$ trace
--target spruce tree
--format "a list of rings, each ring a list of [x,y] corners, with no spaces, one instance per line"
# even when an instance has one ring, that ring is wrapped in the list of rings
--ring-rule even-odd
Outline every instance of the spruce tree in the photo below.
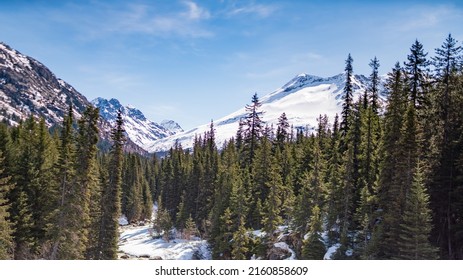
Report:
[[[75,193],[76,199],[73,203],[79,204],[78,210],[74,217],[75,223],[72,227],[74,232],[77,234],[82,252],[86,252],[89,245],[89,233],[91,226],[95,221],[92,221],[92,210],[96,210],[93,206],[91,210],[91,199],[98,199],[99,185],[97,163],[97,155],[98,129],[99,109],[90,107],[87,107],[78,123],[78,132],[76,142],[76,160],[75,165],[76,174]]]
[[[250,242],[247,231],[245,227],[245,223],[244,218],[240,218],[242,219],[239,219],[239,225],[237,229],[233,234],[233,238],[232,249],[231,255],[233,260],[243,260],[247,259],[247,254],[249,250],[248,246]]]
[[[235,230],[235,226],[232,217],[232,212],[228,206],[224,211],[224,213],[219,217],[219,221],[218,225],[220,228],[214,238],[213,243],[214,245],[212,249],[213,259],[229,259],[231,258],[233,234]]]
[[[344,62],[346,63],[345,68],[345,72],[346,80],[345,85],[343,90],[344,94],[343,99],[341,119],[340,128],[341,135],[345,138],[350,127],[350,118],[352,113],[353,99],[353,86],[352,82],[353,76],[353,65],[352,67],[353,59],[349,53],[347,60]]]
[[[370,75],[370,83],[368,89],[370,97],[371,107],[371,108],[374,113],[374,114],[378,114],[378,111],[380,107],[379,100],[379,93],[381,80],[380,79],[378,71],[380,64],[379,65],[379,60],[375,57],[370,61],[369,66],[371,67],[372,71]]]
[[[15,154],[15,159],[13,179],[16,186],[9,194],[9,200],[11,201],[10,216],[15,226],[15,259],[33,259],[39,254],[39,248],[38,238],[35,233],[36,225],[33,217],[36,204],[36,199],[39,195],[38,191],[40,187],[39,174],[37,167],[37,154],[35,145],[37,137],[37,124],[34,118],[30,117],[17,128],[18,136],[14,143],[19,148]]]
[[[327,181],[327,224],[328,236],[330,243],[336,243],[339,238],[339,227],[338,218],[340,213],[342,213],[342,199],[343,197],[341,172],[342,170],[342,156],[340,152],[340,140],[338,116],[336,114],[333,127],[330,145],[330,150],[331,152],[328,159],[326,175]]]
[[[302,255],[302,259],[313,260],[322,260],[326,252],[326,249],[321,235],[322,231],[322,220],[321,218],[322,214],[318,205],[314,205],[311,211],[311,216],[309,224],[309,230],[307,234],[307,239],[303,240]]]
[[[399,197],[400,184],[396,175],[399,159],[402,153],[400,141],[406,108],[407,98],[405,91],[406,86],[404,80],[403,70],[398,62],[387,77],[386,88],[388,92],[388,97],[386,110],[384,118],[384,133],[382,139],[380,154],[382,158],[380,170],[381,169],[378,187],[378,204],[379,212],[373,217],[377,220],[382,222],[374,226],[372,239],[376,239],[377,245],[376,252],[371,253],[382,259],[391,258],[394,248],[389,242],[389,238],[393,238],[392,229],[398,222],[400,215],[395,212],[400,208],[392,203]]]
[[[458,189],[461,184],[461,171],[457,168],[462,149],[462,126],[463,120],[461,110],[463,104],[461,80],[462,76],[461,68],[462,64],[462,47],[457,45],[457,41],[449,34],[442,46],[436,50],[436,55],[433,59],[435,70],[435,85],[433,97],[434,124],[432,134],[432,157],[435,161],[431,162],[433,167],[430,173],[431,181],[430,186],[431,204],[434,214],[433,220],[434,224],[432,239],[440,248],[442,258],[449,259],[462,258],[463,254],[457,248],[463,244],[463,239],[457,233],[461,227],[461,216],[460,198]]]
[[[0,260],[12,259],[13,255],[13,251],[14,247],[13,240],[13,225],[10,220],[9,211],[10,204],[7,197],[8,192],[15,186],[10,183],[11,177],[4,176],[4,164],[3,155],[0,150]]]
[[[125,139],[122,115],[120,111],[118,111],[115,128],[111,132],[111,138],[113,142],[110,154],[108,178],[108,183],[103,189],[101,204],[101,215],[99,245],[100,254],[97,259],[117,259],[118,228],[118,219],[121,214],[120,202],[121,196],[122,173],[123,147]]]
[[[190,240],[193,238],[198,235],[198,230],[196,224],[190,215],[186,221],[185,223],[185,227],[183,233],[185,239]]]
[[[426,58],[427,54],[424,50],[422,44],[416,39],[410,50],[411,53],[407,56],[407,60],[404,64],[406,73],[407,73],[408,85],[410,92],[409,98],[416,109],[419,109],[426,105],[427,101],[426,92],[426,81],[428,74],[428,67],[430,63]]]
[[[403,213],[402,222],[400,225],[398,248],[398,254],[397,258],[401,259],[424,260],[436,259],[437,255],[437,248],[433,247],[429,240],[431,229],[431,211],[429,207],[429,199],[424,182],[423,174],[419,165],[419,163],[413,177],[413,181],[406,199],[405,209]]]
[[[290,128],[286,114],[283,112],[280,116],[278,120],[278,124],[276,134],[276,140],[277,146],[281,149],[279,150],[283,150],[284,146],[284,143],[288,140],[289,132],[289,126]]]
[[[58,173],[57,178],[59,189],[59,198],[58,209],[53,232],[53,243],[50,255],[50,259],[79,259],[83,258],[85,240],[82,239],[76,231],[85,226],[78,221],[78,218],[82,212],[81,205],[82,201],[79,200],[80,193],[77,189],[76,178],[76,153],[73,109],[71,104],[69,108],[68,115],[64,118],[62,131],[60,137],[59,157],[57,165]]]
[[[262,105],[258,97],[256,92],[252,98],[251,105],[246,105],[246,111],[247,115],[244,121],[245,124],[243,141],[244,155],[243,160],[244,158],[243,166],[252,166],[254,158],[255,157],[260,138],[262,137],[264,128],[263,126],[264,122],[261,120],[263,113],[260,109],[261,105]]]
[[[269,189],[268,196],[264,204],[263,224],[265,232],[273,239],[273,235],[278,226],[283,224],[283,220],[280,215],[282,207],[282,197],[285,189],[282,183],[281,177],[275,163],[274,163],[269,166],[270,170],[270,180],[265,184]]]

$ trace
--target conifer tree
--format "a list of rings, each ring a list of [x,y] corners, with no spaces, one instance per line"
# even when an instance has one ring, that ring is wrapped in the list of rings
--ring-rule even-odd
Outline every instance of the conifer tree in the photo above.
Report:
[[[352,82],[353,74],[353,65],[352,67],[353,59],[350,53],[346,61],[345,72],[346,80],[343,92],[344,92],[340,127],[341,136],[345,137],[350,127],[350,123],[349,123],[351,115],[353,103],[353,86]]]
[[[151,189],[147,180],[144,176],[139,180],[141,180],[141,184],[142,192],[141,197],[142,195],[142,206],[140,219],[143,220],[147,220],[151,219],[153,211],[153,196],[151,190]]]
[[[123,177],[122,200],[122,207],[121,211],[125,214],[127,218],[129,223],[132,223],[139,220],[141,215],[142,207],[142,188],[141,183],[142,177],[141,168],[139,160],[137,156],[133,154],[127,156],[125,161],[126,165],[124,169],[125,173]]]
[[[198,230],[196,225],[190,214],[185,223],[185,227],[183,233],[185,239],[190,240],[194,237],[198,235]]]
[[[262,105],[258,97],[256,92],[251,99],[251,105],[246,105],[246,110],[247,114],[245,120],[245,127],[243,141],[244,155],[243,159],[244,159],[243,165],[251,167],[255,156],[259,141],[263,134],[263,130],[264,130],[262,118],[263,112],[259,110]]]
[[[18,136],[14,143],[19,148],[15,154],[14,174],[13,179],[16,186],[9,194],[9,201],[11,201],[10,216],[14,224],[15,236],[15,259],[34,259],[38,254],[39,249],[38,238],[34,231],[36,227],[33,215],[35,208],[34,202],[38,195],[39,183],[39,170],[37,170],[37,156],[35,144],[37,137],[37,124],[34,118],[30,117],[17,128]]]
[[[339,214],[342,213],[342,201],[343,195],[341,174],[342,166],[342,157],[340,151],[340,140],[338,116],[336,114],[330,144],[330,154],[328,160],[326,175],[327,181],[327,188],[328,192],[327,197],[327,225],[329,241],[334,244],[339,237]]]
[[[276,164],[273,163],[269,166],[270,170],[270,180],[265,184],[269,189],[268,196],[265,202],[264,207],[263,224],[265,232],[273,239],[273,234],[277,227],[283,223],[283,220],[280,215],[282,206],[282,197],[285,190],[281,180],[281,177],[277,168]]]
[[[448,259],[463,258],[463,253],[456,248],[463,244],[463,238],[458,238],[458,233],[460,212],[458,190],[461,183],[461,173],[457,168],[462,146],[462,119],[461,109],[463,104],[461,80],[462,74],[461,70],[462,62],[462,47],[457,45],[457,41],[449,34],[442,46],[436,50],[436,55],[433,59],[435,70],[435,87],[433,97],[433,111],[435,111],[435,117],[432,134],[433,160],[432,165],[430,189],[431,203],[434,214],[433,220],[434,224],[432,239],[440,248],[442,258]]]
[[[290,128],[286,114],[283,112],[280,116],[278,120],[278,124],[276,134],[276,140],[277,146],[281,149],[279,150],[283,150],[284,146],[284,143],[288,140],[289,132],[289,126]]]
[[[213,243],[214,245],[212,249],[213,259],[230,259],[231,257],[232,247],[231,247],[234,230],[234,224],[232,218],[232,212],[228,206],[224,211],[224,213],[219,217],[219,221],[218,225],[220,228],[214,238]]]
[[[370,61],[369,66],[371,67],[372,71],[370,75],[370,82],[368,90],[369,92],[372,111],[375,113],[373,114],[378,114],[378,111],[380,107],[379,100],[379,93],[380,83],[381,83],[378,71],[380,64],[379,65],[379,60],[375,57]]]
[[[89,245],[89,232],[91,229],[92,217],[91,210],[96,210],[95,207],[91,207],[91,200],[98,198],[99,187],[97,163],[97,157],[98,128],[99,108],[87,107],[78,123],[78,133],[76,141],[76,157],[75,168],[76,172],[75,193],[76,191],[74,203],[78,204],[78,210],[73,219],[75,219],[74,225],[72,225],[73,230],[78,236],[82,252],[86,252]]]
[[[169,213],[166,209],[162,208],[158,208],[158,210],[155,222],[154,221],[154,226],[157,232],[161,234],[162,234],[163,239],[168,242],[171,240],[171,232],[173,225],[173,223],[171,217]]]
[[[13,224],[11,223],[8,210],[9,210],[10,204],[7,197],[8,192],[14,187],[10,182],[11,177],[4,176],[4,161],[2,152],[0,149],[0,260],[12,259],[13,255],[13,251],[14,247],[13,240]]]
[[[178,210],[176,216],[176,225],[177,229],[182,230],[184,230],[186,227],[186,222],[189,216],[190,217],[191,217],[191,213],[188,217],[188,214],[185,202],[186,198],[186,194],[185,190],[182,194],[181,199],[181,201],[178,207]]]
[[[80,190],[77,190],[76,177],[76,152],[73,109],[71,104],[69,108],[68,115],[64,118],[62,131],[60,137],[59,157],[57,165],[58,173],[57,179],[59,188],[59,201],[56,221],[53,230],[53,243],[50,255],[50,259],[79,259],[83,258],[83,253],[85,249],[84,243],[87,241],[82,239],[76,231],[85,226],[81,224],[78,218],[82,213],[80,197]]]
[[[426,105],[427,101],[426,92],[426,79],[428,75],[428,71],[427,67],[429,66],[430,62],[426,59],[427,53],[424,52],[423,45],[416,39],[410,50],[411,53],[407,56],[407,62],[404,63],[407,76],[410,93],[410,97],[409,97],[416,109],[419,109]]]
[[[406,199],[406,203],[402,221],[400,225],[400,229],[398,247],[398,254],[397,258],[404,259],[420,260],[421,259],[427,260],[432,259],[436,259],[437,255],[437,249],[431,245],[429,238],[431,230],[431,211],[429,208],[429,195],[427,194],[422,171],[418,163],[418,166],[415,170],[413,181]]]
[[[246,254],[248,253],[249,249],[248,247],[250,242],[247,231],[245,227],[245,223],[244,218],[240,218],[242,219],[239,219],[239,225],[237,229],[233,234],[232,253],[231,251],[232,259],[235,260],[243,260],[247,259]]]
[[[122,115],[119,110],[116,120],[116,127],[111,132],[111,138],[113,142],[111,150],[111,155],[109,163],[108,183],[103,189],[101,204],[101,218],[100,227],[99,248],[100,254],[97,259],[117,259],[118,227],[118,219],[121,214],[120,202],[121,196],[122,172],[123,146],[125,139]]]
[[[322,260],[325,254],[326,250],[321,234],[322,232],[322,221],[321,216],[322,214],[318,205],[314,205],[311,211],[311,214],[309,230],[307,234],[307,239],[303,241],[302,254],[302,258],[309,260]]]
[[[238,157],[236,150],[236,145],[232,139],[231,141],[225,144],[221,156],[217,187],[215,191],[213,200],[214,204],[210,214],[211,230],[210,240],[214,248],[225,246],[224,248],[228,248],[230,240],[224,241],[229,237],[231,238],[232,229],[227,226],[222,226],[223,222],[233,223],[230,210],[231,199],[232,192],[236,192],[238,187],[242,189],[242,186],[237,186],[242,184],[240,173]],[[220,255],[224,258],[230,258],[230,252]],[[215,255],[219,256],[221,252],[214,249],[213,252],[220,252]],[[226,214],[227,207],[230,213]],[[228,237],[222,238],[225,233]],[[225,221],[221,218],[223,217],[227,219]],[[247,210],[243,212],[245,216]],[[239,207],[238,203],[236,206]],[[232,202],[236,203],[237,201]]]
[[[405,92],[406,87],[404,82],[403,71],[399,63],[397,63],[388,76],[386,87],[389,93],[384,120],[384,133],[382,139],[381,149],[380,153],[382,158],[380,176],[378,188],[378,208],[381,210],[374,217],[381,222],[373,228],[373,234],[372,238],[377,241],[376,256],[381,259],[391,258],[393,248],[388,240],[394,236],[391,231],[391,228],[398,223],[399,215],[394,212],[398,210],[397,205],[392,205],[399,195],[400,185],[396,175],[399,159],[402,151],[400,141],[407,101],[407,96]]]

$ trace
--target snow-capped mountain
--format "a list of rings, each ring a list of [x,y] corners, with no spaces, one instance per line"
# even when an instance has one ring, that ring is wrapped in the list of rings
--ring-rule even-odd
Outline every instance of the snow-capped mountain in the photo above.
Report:
[[[46,66],[34,59],[24,55],[3,43],[0,43],[0,120],[5,119],[9,120],[12,124],[16,124],[19,120],[27,118],[31,114],[36,116],[45,117],[46,122],[50,126],[61,123],[63,117],[66,113],[71,99],[78,118],[88,104],[90,104],[87,99],[70,85],[64,81],[56,77]]]
[[[0,43],[0,121],[6,120],[14,126],[31,115],[44,118],[48,126],[61,125],[63,118],[67,113],[70,103],[72,103],[75,117],[79,118],[87,106],[91,105],[87,98],[63,80],[58,78],[42,63],[13,49],[4,43]],[[99,107],[102,119],[99,125],[100,135],[104,143],[110,138],[110,131],[119,108],[123,111],[128,140],[125,146],[126,151],[146,153],[147,143],[172,135],[183,130],[176,122],[169,120],[163,121],[160,125],[146,119],[142,112],[135,108],[128,106],[123,107],[116,99],[106,100],[101,98],[94,100],[94,105]]]
[[[100,97],[92,101],[92,104],[100,109],[100,113],[101,117],[113,125],[116,119],[117,113],[120,109],[124,122],[124,128],[129,138],[137,145],[146,150],[149,148],[153,141],[171,136],[178,132],[182,132],[183,130],[177,123],[171,120],[166,120],[159,124],[147,119],[141,111],[131,106],[124,106],[116,99],[112,99],[108,100]]]
[[[331,77],[325,78],[304,74],[300,74],[280,88],[275,91],[260,98],[262,105],[260,109],[264,112],[262,119],[269,125],[277,126],[278,119],[284,111],[291,126],[312,129],[317,125],[317,119],[320,115],[327,114],[332,122],[336,113],[340,113],[343,94],[343,90],[346,78],[345,74],[341,74]],[[149,152],[167,151],[177,141],[181,144],[183,148],[191,148],[196,135],[201,135],[210,130],[210,124],[205,124],[191,130],[162,139],[155,141],[148,149]],[[218,147],[221,147],[226,141],[235,136],[238,129],[240,119],[244,118],[246,114],[245,106],[235,112],[220,119],[214,121],[215,135]],[[361,94],[365,93],[369,79],[362,75],[356,75],[353,77],[354,101]]]

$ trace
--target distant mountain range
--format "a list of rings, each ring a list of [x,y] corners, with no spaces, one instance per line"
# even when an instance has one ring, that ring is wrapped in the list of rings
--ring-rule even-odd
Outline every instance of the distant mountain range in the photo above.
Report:
[[[66,82],[56,77],[46,66],[34,59],[23,54],[0,42],[0,120],[5,120],[15,125],[29,116],[43,117],[49,127],[62,124],[63,116],[67,113],[70,103],[72,102],[76,118],[80,117],[86,107],[93,104],[99,108],[102,119],[100,126],[101,137],[107,140],[118,110],[121,110],[125,124],[125,128],[129,140],[126,146],[128,150],[142,153],[146,151],[149,144],[156,140],[167,137],[183,130],[175,121],[164,121],[160,124],[150,121],[137,109],[127,106],[123,106],[115,99],[106,100],[102,98],[95,99],[92,103],[83,95]]]
[[[124,128],[129,138],[136,144],[145,150],[148,150],[154,141],[170,136],[183,131],[179,124],[171,120],[166,120],[159,124],[147,119],[141,111],[131,106],[122,106],[117,99],[112,99],[108,100],[103,98],[97,98],[91,102],[94,106],[99,108],[101,117],[111,124],[114,124],[116,119],[117,113],[120,109],[124,122]]]
[[[0,43],[0,120],[8,120],[13,126],[30,115],[44,117],[49,126],[60,125],[70,103],[74,106],[77,119],[86,107],[92,104],[100,109],[101,121],[100,129],[103,139],[108,139],[110,129],[114,124],[118,109],[122,112],[126,131],[129,141],[128,145],[132,151],[153,153],[167,151],[178,141],[184,148],[192,148],[195,135],[202,135],[210,129],[210,123],[202,125],[188,131],[183,131],[179,124],[172,120],[162,121],[160,124],[147,119],[141,111],[131,106],[124,106],[116,99],[97,98],[91,102],[83,95],[66,82],[56,77],[46,66],[34,59],[24,55],[5,44]],[[325,78],[304,74],[300,74],[278,89],[259,98],[262,103],[263,119],[268,125],[276,127],[280,115],[285,112],[289,122],[295,128],[313,129],[317,123],[317,118],[322,114],[327,114],[332,122],[335,113],[340,113],[343,94],[343,89],[346,77],[343,73],[332,77]],[[225,141],[235,136],[241,118],[246,117],[245,103],[242,108],[224,117],[214,121],[217,145],[221,147]],[[362,75],[355,75],[353,79],[354,95],[357,96],[365,92],[369,79]]]

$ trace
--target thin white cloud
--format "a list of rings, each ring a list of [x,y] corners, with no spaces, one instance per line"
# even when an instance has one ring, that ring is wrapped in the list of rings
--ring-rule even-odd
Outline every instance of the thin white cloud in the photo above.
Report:
[[[205,9],[199,6],[194,1],[184,1],[184,3],[186,10],[167,14],[159,14],[152,10],[150,6],[142,4],[131,5],[129,10],[121,15],[114,31],[122,30],[131,33],[143,33],[151,35],[169,36],[176,35],[187,37],[208,37],[214,35],[201,24],[201,22],[210,18],[210,13]]]
[[[405,32],[413,31],[423,29],[432,28],[438,26],[443,22],[450,18],[452,18],[456,16],[461,17],[458,10],[452,8],[452,7],[443,5],[441,6],[426,6],[416,7],[402,12],[400,17],[404,20],[399,20],[395,25],[397,30]]]
[[[214,36],[205,23],[210,17],[210,12],[205,8],[190,0],[178,1],[181,5],[177,7],[174,3],[170,3],[171,7],[167,10],[160,10],[158,6],[154,3],[126,3],[111,5],[102,3],[97,7],[69,5],[67,12],[57,11],[47,12],[53,19],[61,24],[65,24],[74,28],[78,36],[80,35],[84,40],[99,38],[109,35],[128,34],[136,34],[167,37],[183,37],[196,38]]]
[[[210,14],[208,10],[205,9],[198,6],[195,2],[191,1],[184,1],[184,4],[188,7],[188,11],[183,14],[188,18],[192,20],[199,20],[208,19],[210,18]]]
[[[238,5],[234,4],[229,8],[228,13],[227,11],[228,16],[235,16],[239,15],[248,14],[255,15],[261,18],[265,18],[269,17],[275,13],[278,9],[278,7],[274,5],[263,4],[249,3],[251,4],[242,5]]]

